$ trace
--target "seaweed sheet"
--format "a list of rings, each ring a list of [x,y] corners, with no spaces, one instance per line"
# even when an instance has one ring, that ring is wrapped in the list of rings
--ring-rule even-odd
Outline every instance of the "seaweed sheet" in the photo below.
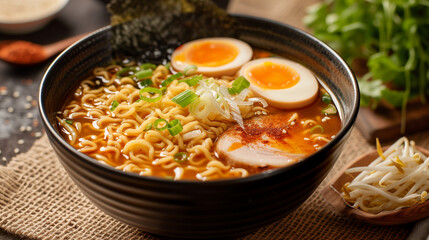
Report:
[[[107,6],[108,11],[112,14],[111,18],[112,30],[112,45],[115,55],[131,56],[141,60],[157,63],[168,61],[172,50],[184,43],[199,38],[220,36],[237,37],[235,19],[209,0],[112,0]]]

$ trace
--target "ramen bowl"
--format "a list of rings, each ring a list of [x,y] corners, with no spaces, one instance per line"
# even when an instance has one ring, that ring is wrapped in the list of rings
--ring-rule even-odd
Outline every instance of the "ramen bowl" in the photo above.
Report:
[[[175,238],[221,238],[241,236],[256,230],[283,217],[301,205],[314,191],[326,176],[340,154],[353,126],[359,107],[359,93],[356,79],[346,63],[329,47],[315,38],[290,26],[258,18],[240,15],[234,15],[241,24],[239,38],[255,47],[283,55],[306,66],[317,75],[322,85],[329,90],[334,97],[342,120],[342,127],[334,139],[314,154],[290,166],[267,171],[243,178],[208,181],[174,181],[162,178],[140,176],[133,173],[124,172],[103,164],[76,150],[62,137],[57,123],[56,114],[81,79],[97,66],[106,65],[112,61],[111,31],[111,27],[104,28],[77,42],[61,54],[51,65],[44,76],[40,87],[39,107],[44,126],[53,148],[66,171],[79,188],[96,206],[109,215],[123,222],[154,234]]]

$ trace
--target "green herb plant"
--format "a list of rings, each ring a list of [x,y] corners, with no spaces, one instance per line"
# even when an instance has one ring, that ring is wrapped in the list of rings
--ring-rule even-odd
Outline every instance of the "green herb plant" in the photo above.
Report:
[[[336,50],[351,65],[357,59],[365,59],[369,71],[358,79],[361,93],[361,105],[376,108],[378,104],[382,100],[396,107],[401,107],[402,111],[401,118],[401,132],[405,133],[406,107],[410,99],[418,98],[424,105],[429,94],[429,0],[326,0],[308,8],[308,14],[304,20],[307,26],[314,30],[313,34]]]

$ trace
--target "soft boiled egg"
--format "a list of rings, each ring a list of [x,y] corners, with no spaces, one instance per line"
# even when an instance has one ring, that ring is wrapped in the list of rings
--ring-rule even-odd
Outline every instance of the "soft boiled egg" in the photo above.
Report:
[[[313,102],[317,96],[318,92],[318,83],[311,71],[299,64],[293,61],[281,58],[260,58],[246,63],[241,69],[239,74],[243,76],[251,83],[249,88],[257,95],[265,99],[271,106],[282,109],[290,109],[303,107]]]
[[[212,77],[227,75],[234,75],[240,68],[244,64],[250,60],[253,54],[252,48],[246,43],[240,40],[231,38],[223,38],[207,38],[195,40],[184,44],[175,50],[172,55],[171,64],[174,69],[178,71],[184,71],[185,68],[190,65],[194,65],[198,67],[197,72],[209,76],[214,76]]]

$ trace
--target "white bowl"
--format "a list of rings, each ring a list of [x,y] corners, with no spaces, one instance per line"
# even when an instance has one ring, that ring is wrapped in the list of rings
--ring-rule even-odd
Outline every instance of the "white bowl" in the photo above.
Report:
[[[4,33],[11,34],[23,34],[33,32],[38,30],[48,24],[51,20],[55,18],[58,13],[66,6],[69,0],[57,0],[54,7],[47,9],[42,9],[41,12],[34,12],[34,16],[25,15],[23,14],[21,18],[12,17],[12,19],[8,19],[4,18],[0,15],[0,31]],[[9,0],[10,4],[15,0]],[[19,13],[19,10],[15,11]]]

